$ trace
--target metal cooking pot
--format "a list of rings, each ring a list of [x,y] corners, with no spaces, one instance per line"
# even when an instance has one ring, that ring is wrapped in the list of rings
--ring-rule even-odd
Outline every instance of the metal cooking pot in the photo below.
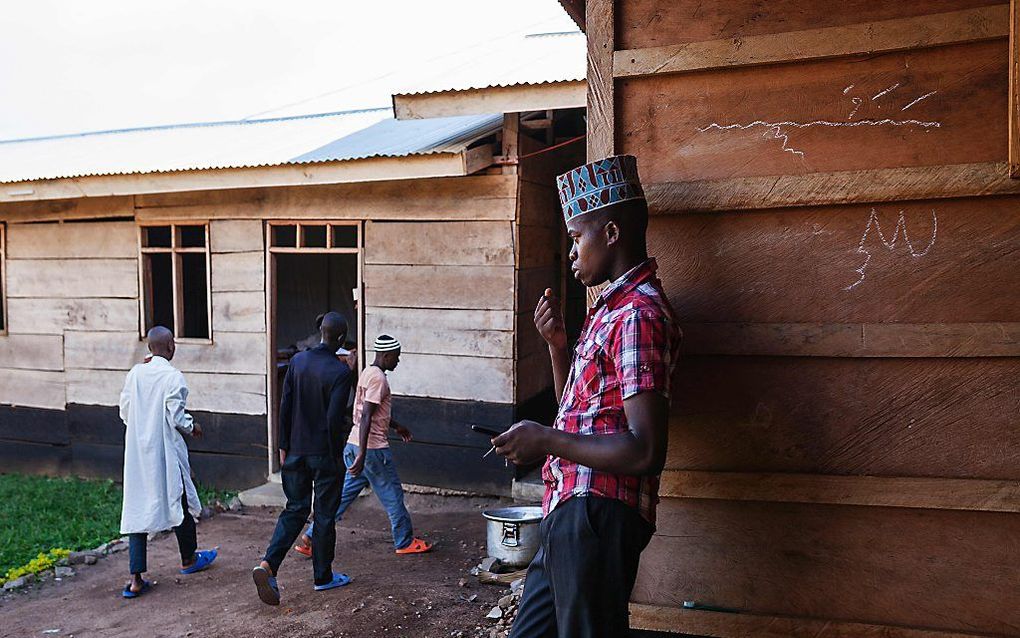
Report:
[[[537,506],[516,506],[483,511],[483,515],[487,520],[487,556],[498,558],[505,565],[517,568],[527,567],[540,547],[539,525],[542,519],[542,508]]]

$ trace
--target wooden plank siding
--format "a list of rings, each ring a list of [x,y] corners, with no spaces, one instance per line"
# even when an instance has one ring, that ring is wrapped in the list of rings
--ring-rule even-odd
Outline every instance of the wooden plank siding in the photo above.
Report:
[[[1017,510],[1020,505],[1020,473],[1016,469],[1020,321],[1019,183],[1009,177],[1016,164],[1015,51],[1015,8],[993,0],[936,0],[914,3],[725,0],[721,2],[638,0],[611,3],[588,1],[589,90],[613,95],[610,109],[589,109],[589,132],[598,134],[603,151],[636,155],[651,210],[649,249],[685,332],[684,355],[674,380],[669,447],[656,535],[643,557],[632,609],[635,628],[710,636],[898,636],[1020,635],[1020,617],[1000,605],[1015,598]],[[739,615],[681,610],[687,600],[739,610]],[[599,56],[608,44],[613,60],[610,79]]]

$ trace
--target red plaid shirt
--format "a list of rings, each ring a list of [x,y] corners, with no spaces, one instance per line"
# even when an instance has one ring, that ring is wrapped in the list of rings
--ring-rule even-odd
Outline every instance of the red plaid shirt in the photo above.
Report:
[[[577,346],[554,427],[565,432],[593,435],[616,434],[628,431],[629,427],[623,406],[624,400],[642,392],[655,391],[668,398],[671,374],[678,359],[681,336],[671,308],[657,276],[655,259],[649,259],[631,270],[605,288],[589,312]],[[546,485],[543,508],[546,515],[561,503],[572,497],[589,494],[619,500],[637,509],[645,519],[654,524],[660,477],[616,474],[595,470],[562,458],[549,456],[543,468],[543,478]]]

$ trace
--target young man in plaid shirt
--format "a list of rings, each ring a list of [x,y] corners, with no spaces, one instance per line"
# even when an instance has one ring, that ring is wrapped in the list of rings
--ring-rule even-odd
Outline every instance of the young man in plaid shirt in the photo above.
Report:
[[[547,456],[542,475],[546,484],[541,547],[529,569],[524,594],[510,638],[621,638],[629,634],[628,605],[641,554],[654,530],[659,477],[666,458],[670,379],[679,354],[680,332],[646,248],[647,209],[633,156],[616,156],[582,166],[559,177],[557,183],[572,248],[570,255],[574,277],[589,287],[610,281],[591,308],[571,361],[558,300],[547,290],[535,310],[535,325],[549,345],[559,410],[552,428],[524,420],[493,441],[497,451],[516,463],[530,463]]]

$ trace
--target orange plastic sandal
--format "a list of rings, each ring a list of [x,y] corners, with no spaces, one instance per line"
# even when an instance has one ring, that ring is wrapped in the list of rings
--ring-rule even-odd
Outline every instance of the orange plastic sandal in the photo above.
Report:
[[[312,558],[312,550],[310,546],[300,545],[296,545],[295,545],[292,550],[308,558]]]
[[[414,538],[410,545],[404,548],[395,550],[395,554],[416,554],[429,552],[434,546],[419,538]]]

